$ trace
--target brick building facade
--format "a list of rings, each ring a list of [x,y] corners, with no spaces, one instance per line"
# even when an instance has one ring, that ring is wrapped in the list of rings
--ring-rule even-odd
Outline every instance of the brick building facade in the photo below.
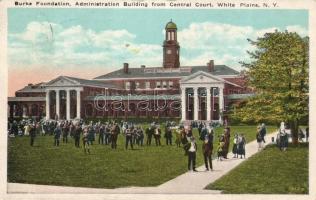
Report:
[[[229,67],[225,65],[215,65],[213,60],[209,60],[206,65],[196,66],[180,66],[180,46],[177,40],[177,27],[175,23],[171,21],[165,26],[165,39],[163,43],[163,67],[149,67],[142,65],[136,68],[131,68],[128,63],[124,63],[121,69],[96,77],[91,80],[65,76],[60,76],[46,83],[30,84],[15,92],[15,97],[8,97],[8,115],[11,117],[33,117],[51,119],[64,119],[85,118],[94,117],[98,118],[118,117],[122,118],[137,117],[167,117],[178,118],[183,121],[192,120],[223,121],[222,117],[229,108],[231,104],[242,99],[252,95],[252,91],[245,87],[245,79],[243,75]]]

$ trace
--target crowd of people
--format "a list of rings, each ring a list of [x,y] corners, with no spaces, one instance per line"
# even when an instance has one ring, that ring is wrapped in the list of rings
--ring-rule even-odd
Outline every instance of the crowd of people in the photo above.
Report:
[[[213,170],[212,160],[213,152],[213,144],[216,137],[218,143],[216,151],[217,155],[217,160],[221,161],[228,158],[230,143],[231,131],[230,127],[225,126],[222,133],[215,136],[214,129],[214,124],[207,124],[203,122],[194,122],[188,125],[180,124],[179,125],[174,122],[166,122],[162,132],[160,123],[153,122],[145,126],[143,126],[130,122],[124,121],[118,122],[114,121],[100,122],[86,122],[82,120],[75,120],[71,121],[63,120],[42,120],[37,122],[30,119],[25,120],[8,122],[9,137],[24,136],[30,136],[30,145],[33,146],[37,135],[50,135],[54,137],[53,145],[59,148],[60,142],[67,144],[71,137],[74,141],[75,148],[80,148],[81,140],[84,153],[91,153],[91,146],[97,140],[98,145],[109,145],[112,149],[116,149],[119,134],[122,134],[125,140],[125,149],[134,149],[135,145],[139,147],[145,146],[151,146],[154,139],[154,146],[162,146],[161,138],[165,138],[165,145],[173,145],[172,141],[174,136],[176,147],[182,147],[186,156],[188,157],[188,170],[196,171],[196,153],[198,149],[196,138],[194,137],[192,129],[196,127],[198,134],[198,138],[202,144],[202,153],[206,170]],[[244,133],[235,133],[232,140],[233,144],[232,148],[233,158],[245,158],[246,152],[245,148],[246,140]],[[284,122],[282,121],[277,138],[277,144],[281,150],[286,150],[288,143],[288,136]],[[263,123],[257,127],[256,138],[259,150],[263,149],[267,132],[266,125]],[[305,132],[308,134],[308,127]]]

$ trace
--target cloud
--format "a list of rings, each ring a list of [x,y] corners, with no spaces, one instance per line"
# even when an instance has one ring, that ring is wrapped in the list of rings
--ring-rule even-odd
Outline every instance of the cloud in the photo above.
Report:
[[[136,43],[137,35],[124,29],[114,30],[105,30],[97,31],[80,26],[63,27],[62,25],[49,22],[41,22],[33,21],[28,24],[24,31],[17,33],[9,33],[9,61],[12,66],[19,66],[23,65],[36,66],[47,66],[51,68],[63,68],[81,66],[92,68],[109,67],[113,70],[121,67],[123,62],[129,62],[131,67],[136,67],[141,65],[154,66],[162,66],[162,49],[161,44],[140,43]],[[248,58],[246,51],[253,48],[248,42],[247,37],[254,40],[258,37],[262,37],[267,32],[274,32],[276,29],[283,30],[278,27],[270,27],[263,29],[259,29],[249,26],[241,26],[209,22],[204,22],[200,23],[192,23],[187,27],[178,31],[178,38],[181,48],[180,52],[181,54],[180,61],[182,65],[204,65],[211,59],[215,60],[215,64],[225,64],[239,70],[241,69],[239,62]],[[304,28],[298,25],[293,25],[285,27],[289,31],[294,31],[301,35],[307,35],[308,31]]]
[[[286,29],[287,30],[290,32],[295,32],[301,36],[307,36],[308,34],[308,30],[298,25],[294,25],[292,26],[287,26]]]
[[[240,26],[227,24],[208,22],[204,22],[202,23],[192,23],[186,28],[178,32],[178,38],[181,48],[182,55],[181,58],[181,64],[186,65],[200,65],[205,63],[212,59],[215,60],[215,64],[225,64],[237,70],[241,70],[240,61],[248,61],[249,57],[246,52],[249,50],[254,50],[254,47],[250,45],[247,39],[255,40],[259,37],[263,37],[266,32],[274,32],[275,30],[284,31],[284,29],[277,27],[270,27],[262,29],[258,29],[250,26]],[[299,25],[287,26],[285,30],[296,32],[302,36],[307,35],[307,30]]]
[[[96,65],[113,66],[121,66],[123,62],[132,61],[136,66],[140,63],[150,65],[149,61],[154,61],[158,66],[158,57],[162,57],[162,50],[160,45],[150,44],[139,44],[135,42],[136,36],[126,30],[106,30],[98,32],[80,26],[64,27],[60,25],[48,22],[38,22],[34,21],[29,23],[24,31],[19,33],[9,34],[9,62],[14,65],[27,64],[38,65],[42,66],[44,64],[51,67],[61,67],[71,65],[85,65],[91,67]]]

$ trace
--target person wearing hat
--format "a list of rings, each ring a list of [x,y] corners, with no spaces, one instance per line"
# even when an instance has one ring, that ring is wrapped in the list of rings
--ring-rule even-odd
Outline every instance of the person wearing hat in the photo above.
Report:
[[[154,137],[156,146],[160,146],[161,144],[160,140],[161,136],[161,131],[159,127],[156,127],[154,134]]]
[[[33,146],[36,135],[36,133],[35,124],[30,124],[29,128],[30,142],[30,146]]]
[[[133,129],[129,127],[126,129],[125,130],[125,139],[126,137],[125,144],[125,149],[128,149],[128,144],[130,144],[131,148],[132,149],[133,149],[133,145],[132,141],[133,135]]]
[[[188,168],[189,172],[191,169],[191,165],[194,172],[196,172],[196,156],[197,146],[194,136],[192,136],[191,135],[190,140],[186,145],[185,147],[186,147],[188,158]]]
[[[262,123],[262,125],[260,127],[259,133],[261,138],[262,138],[263,143],[265,143],[265,138],[267,131],[266,127],[264,123]]]
[[[209,130],[205,136],[204,134],[204,140],[202,148],[203,152],[204,161],[205,165],[207,171],[209,171],[209,167],[212,171],[213,170],[212,161],[213,142],[214,133],[213,129]]]
[[[61,134],[61,130],[60,125],[59,126],[58,124],[54,130],[54,146],[59,146],[59,142]]]
[[[79,124],[78,123],[75,127],[74,132],[75,146],[75,147],[79,148],[80,146],[80,137],[82,130]]]
[[[165,128],[165,135],[164,136],[166,140],[166,145],[172,145],[172,131],[170,127],[169,126]]]

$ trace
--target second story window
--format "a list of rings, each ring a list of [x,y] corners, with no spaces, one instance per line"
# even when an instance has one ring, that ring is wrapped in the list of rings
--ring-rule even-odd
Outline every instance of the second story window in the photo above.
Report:
[[[139,89],[140,88],[140,84],[141,83],[137,82],[135,84],[135,89]]]
[[[128,90],[130,89],[130,82],[125,82],[125,89]]]
[[[169,83],[169,88],[172,89],[173,87],[173,81],[169,81],[168,85]]]
[[[156,88],[161,88],[161,83],[162,82],[158,81],[156,83]]]
[[[165,81],[163,81],[163,88],[167,88],[167,82]]]
[[[145,87],[146,89],[150,89],[150,82],[148,81],[145,82]]]

